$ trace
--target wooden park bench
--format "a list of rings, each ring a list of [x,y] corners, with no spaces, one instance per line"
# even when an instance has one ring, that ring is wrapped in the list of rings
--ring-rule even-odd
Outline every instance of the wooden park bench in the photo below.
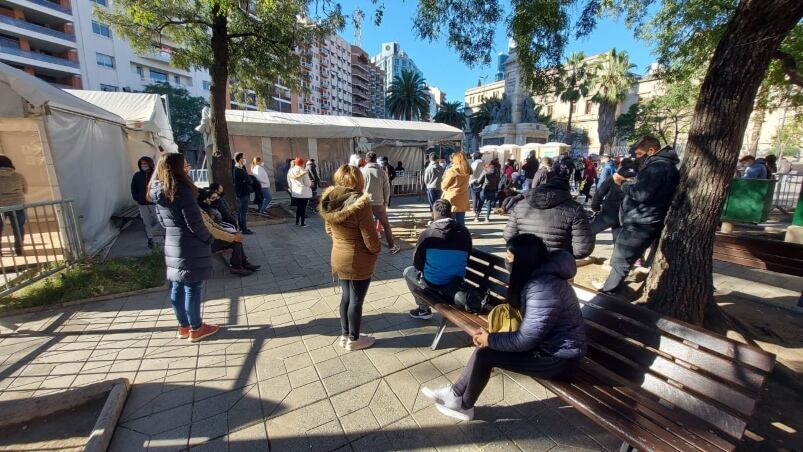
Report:
[[[715,236],[713,258],[716,260],[742,266],[795,276],[803,277],[803,245],[795,243],[778,241],[727,233],[717,232]],[[803,292],[802,290],[797,307],[803,307]]]
[[[679,321],[665,317],[645,308],[574,285],[587,326],[588,352],[575,376],[569,381],[538,379],[539,383],[595,422],[624,441],[622,450],[677,450],[686,451],[733,450],[743,436],[767,376],[774,366],[774,355]],[[475,249],[470,256],[466,279],[469,284],[489,289],[496,301],[503,302],[508,276],[502,258]],[[437,310],[444,318],[431,347],[436,348],[447,324],[451,323],[469,334],[487,325],[486,316],[468,313],[442,300],[430,291],[415,288],[412,296]]]
[[[139,219],[139,210],[137,205],[134,205],[115,213],[111,216],[111,220],[116,223],[121,230],[130,222]]]

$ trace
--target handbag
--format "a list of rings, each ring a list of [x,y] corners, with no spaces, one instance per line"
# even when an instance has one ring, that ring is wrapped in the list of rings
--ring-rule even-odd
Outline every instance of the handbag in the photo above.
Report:
[[[506,333],[510,332],[514,332],[518,330],[522,322],[521,314],[519,310],[511,307],[508,303],[498,305],[492,309],[488,315],[488,332],[493,333],[498,333],[502,332]]]

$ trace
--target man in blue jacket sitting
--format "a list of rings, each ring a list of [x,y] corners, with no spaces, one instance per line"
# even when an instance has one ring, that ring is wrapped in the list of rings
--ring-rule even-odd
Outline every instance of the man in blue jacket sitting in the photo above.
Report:
[[[468,260],[472,247],[472,239],[468,229],[451,218],[451,205],[449,201],[441,199],[433,202],[432,213],[433,221],[421,235],[418,240],[415,253],[413,266],[407,267],[404,272],[404,276],[411,290],[415,287],[424,288],[438,292],[453,283],[464,279]],[[410,316],[419,319],[430,319],[432,315],[431,309],[425,304],[419,303],[418,307],[410,311]]]

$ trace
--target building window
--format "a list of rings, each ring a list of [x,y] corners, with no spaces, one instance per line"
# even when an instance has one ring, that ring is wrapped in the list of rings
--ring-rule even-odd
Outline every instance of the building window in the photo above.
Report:
[[[118,91],[118,87],[113,85],[100,84],[100,90],[103,91],[114,92]]]
[[[135,73],[142,79],[144,79],[144,74],[143,67],[141,66],[135,66]]]
[[[108,4],[107,0],[90,0],[97,4],[103,6],[108,6]]]
[[[211,89],[211,82],[206,80],[203,80],[202,82],[202,86],[204,90],[208,90],[207,91]]]
[[[96,57],[97,65],[101,67],[114,68],[115,66],[115,61],[114,57],[104,54],[100,53],[96,53]]]
[[[163,72],[156,71],[152,69],[150,71],[150,78],[152,81],[161,82],[167,82],[168,80],[167,74]]]
[[[102,24],[93,20],[92,23],[92,29],[95,34],[109,38],[111,39],[112,35],[109,25]]]
[[[181,85],[181,77],[178,75],[174,75],[173,80],[174,78],[174,83],[178,85]]]
[[[590,100],[585,102],[585,109],[584,114],[591,114],[592,110],[592,103]]]
[[[547,116],[551,117],[553,113],[553,107],[554,106],[550,105],[548,106],[547,107]]]

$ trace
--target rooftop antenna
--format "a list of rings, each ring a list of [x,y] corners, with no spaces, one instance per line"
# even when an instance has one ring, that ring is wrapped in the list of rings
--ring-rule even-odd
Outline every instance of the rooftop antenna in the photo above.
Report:
[[[355,32],[355,44],[357,47],[361,47],[362,23],[364,19],[365,15],[363,11],[357,7],[353,13],[353,21]]]

